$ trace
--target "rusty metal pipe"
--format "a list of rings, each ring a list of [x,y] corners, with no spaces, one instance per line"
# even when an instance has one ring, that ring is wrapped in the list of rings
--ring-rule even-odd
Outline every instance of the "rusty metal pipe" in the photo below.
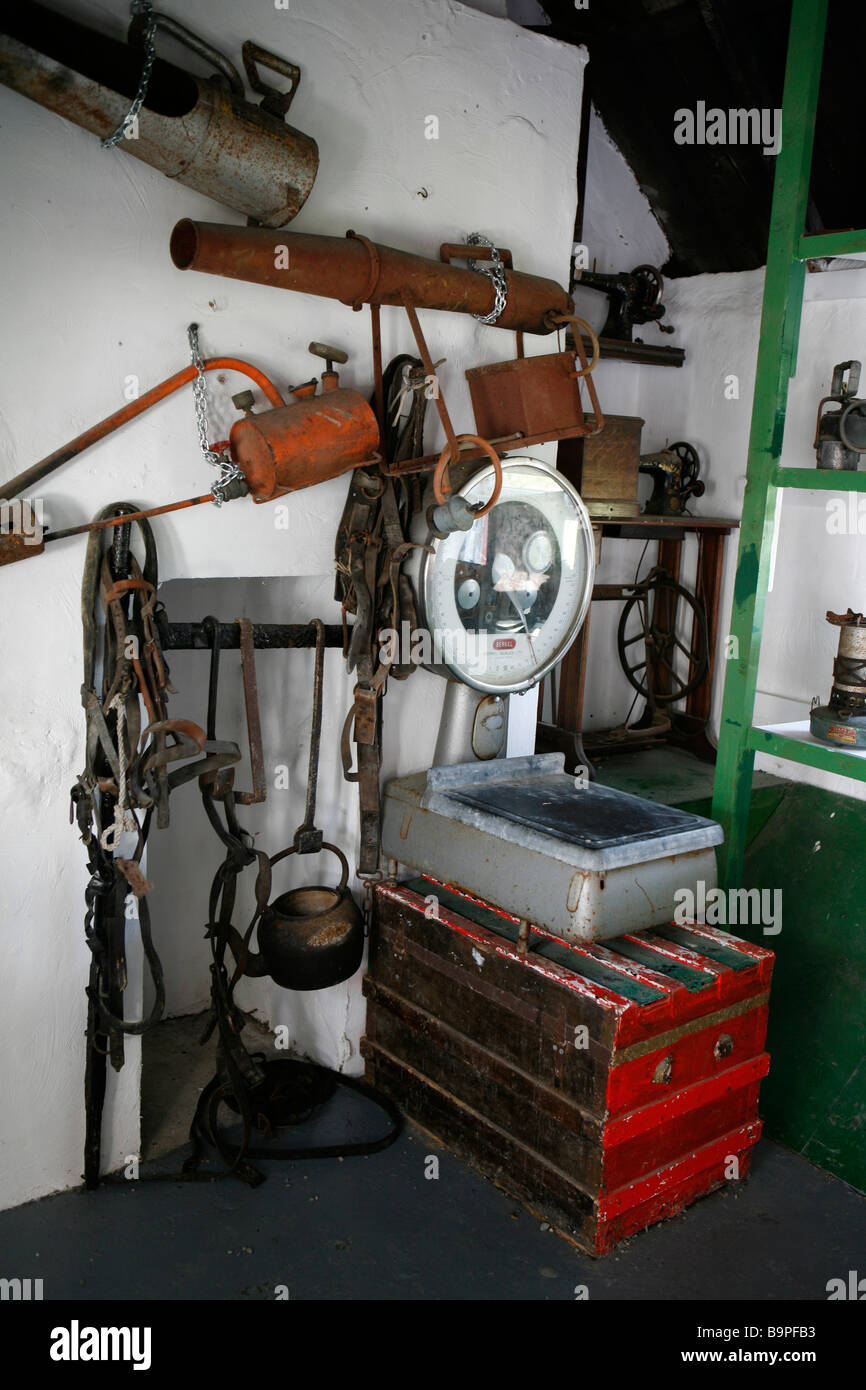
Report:
[[[35,484],[64,464],[193,380],[197,374],[195,366],[190,365],[103,420],[4,484],[0,483],[3,498],[8,501]],[[251,379],[262,391],[272,406],[281,407],[285,405],[283,397],[265,374],[247,362],[230,357],[220,357],[206,360],[203,365],[205,371],[222,370],[235,370]]]
[[[484,315],[492,311],[495,294],[491,279],[474,271],[370,242],[350,231],[346,238],[181,220],[173,229],[170,246],[174,266],[333,299],[355,306],[366,303],[401,306],[407,293],[416,308]],[[506,271],[507,304],[495,327],[543,335],[555,329],[554,316],[573,313],[573,303],[564,289],[554,281],[514,271]]]

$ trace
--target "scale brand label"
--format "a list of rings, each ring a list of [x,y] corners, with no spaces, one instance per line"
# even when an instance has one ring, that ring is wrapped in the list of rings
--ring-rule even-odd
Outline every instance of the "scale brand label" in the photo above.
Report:
[[[513,638],[496,638],[492,645],[494,650],[498,651],[511,650],[516,647],[516,640]]]

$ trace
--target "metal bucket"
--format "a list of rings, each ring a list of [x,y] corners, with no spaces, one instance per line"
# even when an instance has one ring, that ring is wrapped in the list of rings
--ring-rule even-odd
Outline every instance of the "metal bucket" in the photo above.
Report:
[[[360,966],[364,942],[363,918],[347,887],[348,864],[342,852],[333,845],[325,843],[321,847],[334,853],[341,861],[342,875],[337,888],[316,885],[304,886],[284,892],[265,909],[258,926],[259,949],[275,982],[284,988],[296,990],[315,990],[329,987],[350,978]],[[294,846],[271,860],[272,865],[296,851]]]

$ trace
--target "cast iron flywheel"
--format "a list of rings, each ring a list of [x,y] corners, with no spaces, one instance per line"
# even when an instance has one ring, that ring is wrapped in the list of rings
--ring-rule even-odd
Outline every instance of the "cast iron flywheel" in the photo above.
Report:
[[[646,699],[656,705],[674,703],[694,691],[705,677],[709,659],[706,616],[703,604],[662,570],[651,574],[625,602],[619,621],[617,643],[619,658],[624,672],[631,685]],[[693,615],[697,646],[691,650],[676,634],[677,615],[680,603],[684,603]],[[674,661],[678,649],[695,666],[690,677],[683,679],[676,671]],[[651,670],[665,674],[670,689],[659,691],[651,688]],[[627,636],[629,621],[634,612],[638,613],[639,627]],[[643,660],[633,660],[641,651],[642,644]]]

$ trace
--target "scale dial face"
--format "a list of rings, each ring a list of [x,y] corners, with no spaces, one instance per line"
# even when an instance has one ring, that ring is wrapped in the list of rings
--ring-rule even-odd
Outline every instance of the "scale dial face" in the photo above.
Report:
[[[420,586],[427,627],[442,653],[442,664],[461,681],[481,691],[504,694],[530,689],[563,655],[576,636],[586,616],[594,578],[594,546],[590,518],[577,492],[556,470],[529,456],[502,459],[503,485],[498,501],[487,515],[476,520],[469,532],[457,531],[443,539],[433,539],[422,566]],[[477,472],[459,492],[470,504],[484,504],[492,492],[494,472],[491,465]]]

